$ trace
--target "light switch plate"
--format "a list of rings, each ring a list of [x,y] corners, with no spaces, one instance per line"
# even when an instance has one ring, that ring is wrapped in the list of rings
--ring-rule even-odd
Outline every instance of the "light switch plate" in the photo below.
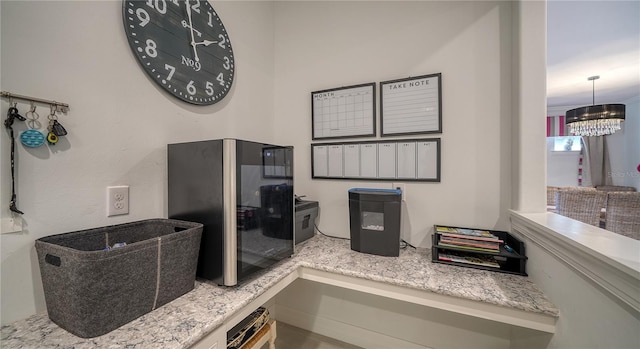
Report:
[[[17,216],[13,217],[9,217],[3,218],[1,220],[1,224],[0,233],[4,234],[13,233],[18,233],[22,231],[22,218]]]

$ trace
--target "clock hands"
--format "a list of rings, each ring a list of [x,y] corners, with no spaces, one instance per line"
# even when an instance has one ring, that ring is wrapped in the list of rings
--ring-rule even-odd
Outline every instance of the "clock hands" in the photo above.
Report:
[[[200,45],[209,46],[209,45],[218,43],[218,41],[204,40],[201,42],[195,42],[194,31],[200,38],[203,34],[197,30],[193,26],[191,12],[191,8],[189,2],[189,0],[185,0],[185,2],[189,23],[183,20],[182,23],[183,27],[187,28],[187,26],[190,30],[191,41],[190,44],[192,46],[194,53],[194,58],[196,62],[199,62],[199,58],[197,52],[197,46]]]
[[[196,45],[200,45],[209,46],[211,44],[215,44],[219,42],[220,41],[215,41],[205,40],[201,42],[194,42],[191,44]]]
[[[202,35],[202,33],[196,29],[191,27],[185,20],[182,20],[181,23],[184,28],[190,28],[196,33],[198,37],[201,37]]]
[[[191,38],[191,42],[190,45],[192,46],[194,53],[194,58],[196,62],[200,62],[197,54],[197,46],[195,42],[194,33],[193,22],[192,24],[191,8],[189,2],[189,0],[185,0],[185,2],[189,24]]]

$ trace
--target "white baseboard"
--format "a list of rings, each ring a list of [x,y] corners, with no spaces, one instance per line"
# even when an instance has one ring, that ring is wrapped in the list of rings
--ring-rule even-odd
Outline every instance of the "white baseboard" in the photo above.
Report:
[[[386,349],[390,348],[415,349],[433,349],[428,347],[383,334],[364,329],[356,326],[331,319],[317,316],[294,309],[278,303],[275,306],[278,321],[319,334],[329,337],[354,345],[369,349]]]

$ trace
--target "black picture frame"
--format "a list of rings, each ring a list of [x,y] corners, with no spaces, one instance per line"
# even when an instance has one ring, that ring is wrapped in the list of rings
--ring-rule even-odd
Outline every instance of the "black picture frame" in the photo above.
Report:
[[[364,141],[334,142],[311,143],[311,173],[312,179],[341,179],[348,180],[422,182],[441,182],[441,138],[416,138],[412,139],[392,139]],[[396,168],[399,166],[398,157],[394,160],[395,170],[396,175],[392,177],[379,177],[377,172],[375,176],[367,175],[363,175],[363,165],[359,165],[359,174],[357,176],[346,174],[348,165],[355,163],[347,159],[348,155],[345,149],[350,146],[361,146],[358,155],[361,162],[364,156],[362,147],[373,145],[376,149],[372,151],[375,152],[376,162],[375,167],[379,168],[379,155],[377,147],[380,145],[386,145],[390,144],[399,145],[409,143],[415,143],[415,177],[398,176],[399,172]],[[336,163],[341,167],[342,175],[338,175],[332,174],[332,170],[330,150],[332,148],[342,147],[342,153],[341,164],[339,159]],[[420,172],[420,166],[429,167],[427,172],[432,173],[432,175],[425,175]],[[420,149],[425,150],[429,148],[427,156],[420,156]],[[322,148],[322,155],[315,152]],[[429,158],[433,162],[424,161]],[[315,167],[318,165],[322,169]]]
[[[311,92],[312,140],[347,138],[372,137],[376,136],[376,82],[368,83]]]
[[[389,136],[442,133],[442,73],[432,74],[380,82],[380,128],[382,137]]]

